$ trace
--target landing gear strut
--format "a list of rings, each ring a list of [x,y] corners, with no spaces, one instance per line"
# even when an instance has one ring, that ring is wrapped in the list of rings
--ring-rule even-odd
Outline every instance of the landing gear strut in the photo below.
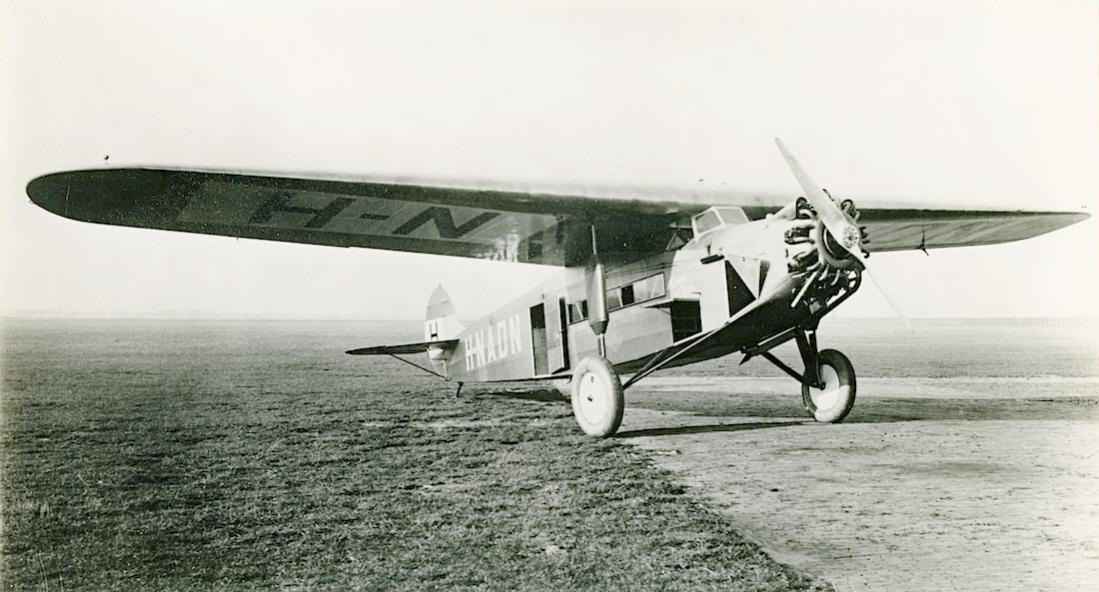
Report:
[[[818,350],[815,328],[796,328],[793,332],[805,369],[804,373],[798,373],[767,350],[749,353],[760,355],[797,380],[801,385],[803,403],[807,412],[819,423],[838,423],[846,417],[853,407],[856,393],[856,375],[850,360],[839,351],[830,349]],[[779,343],[773,342],[766,345],[768,350]]]
[[[588,435],[603,438],[613,435],[621,425],[624,408],[624,388],[618,375],[607,358],[606,333],[609,322],[609,313],[606,300],[606,273],[598,253],[595,225],[591,230],[593,264],[588,281],[589,323],[597,339],[598,354],[584,358],[574,371],[571,381],[571,402],[575,417],[582,430]]]

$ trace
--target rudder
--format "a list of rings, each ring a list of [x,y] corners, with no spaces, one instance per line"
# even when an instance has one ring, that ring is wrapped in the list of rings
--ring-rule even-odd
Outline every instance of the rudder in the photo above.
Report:
[[[434,341],[443,341],[455,339],[462,331],[464,327],[458,319],[453,305],[448,294],[440,284],[432,293],[429,299],[425,316],[425,325],[424,340],[429,342]]]

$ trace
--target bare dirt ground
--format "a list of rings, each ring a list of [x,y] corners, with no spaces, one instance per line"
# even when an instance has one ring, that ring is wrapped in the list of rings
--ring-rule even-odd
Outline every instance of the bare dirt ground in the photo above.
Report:
[[[835,425],[812,424],[797,414],[798,397],[780,380],[660,377],[636,392],[634,400],[659,410],[629,407],[620,436],[655,454],[659,465],[675,472],[727,514],[737,526],[778,559],[834,584],[838,590],[1094,590],[1099,580],[1099,402],[1091,380],[1045,382],[1037,378],[1009,389],[990,381],[968,381],[870,380],[860,383],[860,400],[846,423]],[[737,392],[752,392],[752,402],[739,401],[725,414],[716,398],[730,399]],[[658,403],[676,389],[686,394],[675,403]],[[684,413],[704,409],[709,415]]]

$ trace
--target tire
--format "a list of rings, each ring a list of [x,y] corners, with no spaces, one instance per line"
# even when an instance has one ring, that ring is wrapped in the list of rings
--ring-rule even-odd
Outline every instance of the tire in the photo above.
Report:
[[[571,382],[571,401],[574,415],[581,429],[588,435],[604,439],[614,434],[620,427],[624,409],[624,392],[619,377],[607,360],[598,356],[589,356],[581,361],[575,370]]]
[[[822,423],[839,423],[846,417],[853,407],[856,395],[856,376],[852,364],[845,355],[835,350],[827,349],[819,352],[818,357],[821,376],[825,382],[825,387],[821,389],[812,388],[804,384],[802,386],[803,403],[806,409],[815,420]]]

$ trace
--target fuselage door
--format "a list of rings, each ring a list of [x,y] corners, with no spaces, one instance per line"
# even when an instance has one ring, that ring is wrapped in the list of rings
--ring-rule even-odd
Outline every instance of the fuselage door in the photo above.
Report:
[[[547,298],[544,304],[546,333],[548,342],[548,364],[550,372],[554,373],[569,368],[569,359],[567,329],[568,329],[567,304],[565,298]]]

